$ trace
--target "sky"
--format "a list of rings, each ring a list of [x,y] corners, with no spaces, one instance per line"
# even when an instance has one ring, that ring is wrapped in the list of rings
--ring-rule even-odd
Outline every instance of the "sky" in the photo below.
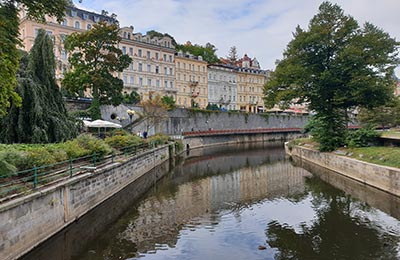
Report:
[[[297,24],[306,29],[311,18],[318,12],[318,7],[324,0],[84,0],[80,3],[74,0],[77,7],[100,13],[102,9],[116,14],[121,26],[134,26],[134,32],[145,33],[150,30],[154,30],[172,35],[179,44],[189,41],[193,44],[205,45],[208,41],[216,46],[218,57],[227,57],[230,47],[236,46],[239,58],[246,54],[252,58],[256,57],[263,69],[275,70],[275,61],[282,58],[282,54],[290,40]],[[400,41],[400,23],[398,18],[400,11],[400,0],[331,0],[330,2],[337,4],[348,14],[354,17],[361,25],[366,22],[370,22],[387,32],[393,37]],[[396,75],[400,77],[400,67],[396,71]]]

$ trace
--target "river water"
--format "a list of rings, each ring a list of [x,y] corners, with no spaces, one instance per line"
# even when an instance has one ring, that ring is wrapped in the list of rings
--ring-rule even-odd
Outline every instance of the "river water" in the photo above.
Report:
[[[194,150],[141,198],[130,201],[132,190],[128,188],[27,255],[22,259],[146,259],[211,259],[392,259],[400,259],[400,198],[358,183],[334,173],[305,164],[298,167],[286,157],[281,143],[266,143],[262,144],[233,145]]]

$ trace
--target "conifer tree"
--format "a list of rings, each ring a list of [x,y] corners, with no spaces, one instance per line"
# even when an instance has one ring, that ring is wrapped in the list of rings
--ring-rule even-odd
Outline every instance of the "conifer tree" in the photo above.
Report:
[[[74,120],[68,117],[60,91],[56,83],[55,76],[55,60],[53,50],[53,43],[51,39],[44,30],[40,30],[36,38],[30,54],[23,55],[21,60],[20,67],[17,75],[18,85],[16,91],[22,98],[22,104],[19,108],[13,104],[7,117],[3,118],[0,133],[0,140],[7,143],[39,143],[58,142],[66,140],[76,136],[77,132],[77,128]]]

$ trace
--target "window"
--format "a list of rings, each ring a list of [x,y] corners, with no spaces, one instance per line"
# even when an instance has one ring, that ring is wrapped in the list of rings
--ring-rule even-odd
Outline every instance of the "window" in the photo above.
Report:
[[[126,47],[124,45],[122,48],[122,53],[125,54],[126,54]]]
[[[156,87],[159,88],[160,86],[160,80],[157,79],[156,82]]]
[[[169,55],[169,62],[172,62],[172,55]]]
[[[86,28],[88,29],[86,30],[90,30],[92,28],[91,24],[87,24]]]
[[[73,10],[71,10],[71,16],[74,17],[77,15],[77,12]]]
[[[146,53],[148,59],[152,58],[150,57],[151,55],[150,51],[147,51],[147,55]]]
[[[63,44],[65,40],[67,35],[65,34],[60,34],[60,40]]]
[[[147,85],[150,86],[151,86],[152,82],[152,80],[150,79],[147,80]]]
[[[143,78],[139,78],[139,85],[142,86],[143,86]]]
[[[147,72],[151,72],[151,65],[149,63],[147,66]]]
[[[170,70],[170,75],[173,75],[173,68],[168,69]]]
[[[170,88],[173,88],[173,83],[174,82],[170,81]]]
[[[80,29],[80,25],[79,21],[75,21],[74,27],[77,29]]]
[[[125,74],[123,77],[123,83],[126,84],[127,82],[127,76]]]
[[[168,81],[164,81],[164,88],[166,88],[168,84]]]
[[[159,53],[156,52],[155,55],[155,59],[158,60],[159,58]]]
[[[67,19],[64,19],[62,22],[63,27],[64,26],[68,26],[68,22]]]
[[[164,74],[167,75],[167,67],[164,67]]]
[[[156,66],[155,69],[155,73],[158,74],[159,74],[159,66]]]
[[[134,84],[134,76],[130,76],[130,83],[133,84]]]
[[[138,49],[138,56],[141,57],[142,57],[142,50],[140,49]]]
[[[67,60],[67,53],[63,48],[60,52],[61,56],[61,58],[65,60],[66,58]]]
[[[84,13],[83,15],[83,19],[86,20],[89,18],[89,15]]]
[[[177,75],[178,80],[182,79],[181,78],[181,76],[179,72]]]
[[[167,61],[167,57],[165,53],[163,56],[163,60],[166,61]]]
[[[141,72],[142,72],[142,63],[139,63],[138,66],[138,71]]]
[[[133,56],[133,49],[131,46],[129,49],[129,55],[132,56]]]
[[[130,63],[129,69],[132,71],[133,71],[133,65],[134,67],[133,63],[134,62]]]

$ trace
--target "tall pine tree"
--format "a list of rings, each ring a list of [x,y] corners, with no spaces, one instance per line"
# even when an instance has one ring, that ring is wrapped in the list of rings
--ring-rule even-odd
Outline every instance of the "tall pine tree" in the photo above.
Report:
[[[77,128],[74,120],[68,117],[60,91],[56,83],[55,76],[55,62],[52,39],[48,36],[44,30],[40,30],[30,54],[23,56],[17,76],[18,83],[17,92],[22,98],[22,103],[21,107],[13,106],[10,110],[9,115],[3,119],[0,134],[1,141],[8,143],[37,143],[60,142],[74,137],[77,133]]]

